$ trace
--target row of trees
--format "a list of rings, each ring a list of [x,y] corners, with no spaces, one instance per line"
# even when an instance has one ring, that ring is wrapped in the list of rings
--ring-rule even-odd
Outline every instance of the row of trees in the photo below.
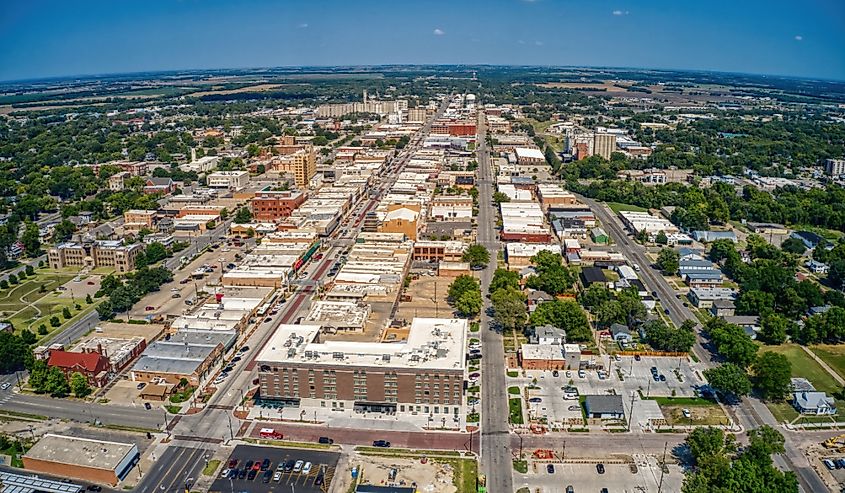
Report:
[[[171,272],[163,267],[143,267],[127,275],[123,278],[119,278],[111,274],[102,279],[100,290],[96,293],[97,297],[107,296],[109,298],[96,307],[101,319],[106,320],[111,319],[115,314],[127,311],[145,295],[150,292],[158,291],[162,284],[172,281],[173,277]]]
[[[773,465],[772,454],[784,454],[784,437],[774,428],[765,425],[748,432],[748,445],[740,450],[734,435],[724,433],[721,429],[712,427],[700,427],[692,431],[685,440],[691,460],[693,469],[685,478],[682,491],[688,493],[730,492],[734,493],[777,492],[783,493],[798,492],[798,483],[794,471],[783,472]]]
[[[459,315],[466,317],[473,317],[479,314],[483,303],[479,281],[475,278],[469,275],[460,275],[450,284],[447,296],[450,303],[455,309]]]
[[[726,360],[724,364],[704,371],[704,375],[714,390],[729,399],[735,399],[749,394],[753,386],[764,400],[783,400],[790,393],[792,369],[790,361],[783,354],[767,351],[758,354],[759,347],[742,328],[718,318],[712,318],[706,324],[706,330],[719,355]]]
[[[78,372],[74,372],[69,379],[66,376],[58,367],[51,367],[41,360],[35,360],[29,368],[29,385],[38,393],[47,393],[54,397],[66,397],[72,392],[74,396],[81,398],[85,397],[91,393],[92,389],[84,375]]]

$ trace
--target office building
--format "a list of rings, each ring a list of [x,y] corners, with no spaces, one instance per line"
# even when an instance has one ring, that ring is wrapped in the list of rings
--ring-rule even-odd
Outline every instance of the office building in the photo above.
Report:
[[[845,175],[845,159],[825,159],[825,173],[830,176],[838,176]]]
[[[249,182],[249,173],[246,171],[218,171],[207,175],[207,185],[211,188],[222,188],[230,190],[239,190],[246,187]]]
[[[306,188],[312,178],[316,173],[316,154],[313,146],[309,144],[296,151],[286,155],[278,157],[271,161],[269,169],[276,172],[283,173],[287,173],[293,175],[296,185],[301,188]]]
[[[301,205],[305,202],[305,197],[304,193],[297,191],[261,191],[256,193],[255,197],[251,203],[253,218],[256,221],[276,221],[288,217]]]
[[[48,251],[48,261],[51,269],[57,269],[68,267],[86,267],[90,268],[103,267],[114,267],[117,272],[123,273],[135,270],[135,260],[139,252],[145,247],[141,244],[124,245],[123,240],[84,240],[80,242],[68,242],[57,245]]]

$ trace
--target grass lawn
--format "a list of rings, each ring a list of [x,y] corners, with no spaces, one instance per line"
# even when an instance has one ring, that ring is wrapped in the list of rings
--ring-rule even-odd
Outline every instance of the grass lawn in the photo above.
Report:
[[[513,460],[513,469],[520,473],[524,474],[528,472],[528,465],[527,461],[523,460]]]
[[[216,459],[212,459],[214,460],[209,460],[207,464],[202,471],[202,475],[210,476],[214,475],[221,461]]]
[[[509,422],[512,424],[523,424],[522,405],[522,398],[510,398],[509,401]]]
[[[763,351],[770,351],[782,354],[792,363],[792,377],[804,377],[811,382],[817,390],[826,392],[830,394],[842,390],[834,378],[808,355],[797,344],[785,344],[777,346],[763,346],[758,353],[758,355]]]
[[[606,204],[613,212],[618,214],[621,211],[647,212],[647,209],[637,206],[633,205],[614,202],[607,202]]]
[[[515,378],[519,376],[519,372],[517,371],[507,371],[507,376],[510,377]]]
[[[511,386],[506,390],[508,390],[508,394],[515,395],[519,395],[521,392],[520,388],[517,386]]]
[[[660,405],[661,410],[669,425],[723,425],[728,424],[728,419],[721,407],[717,404],[711,402],[707,405]],[[690,413],[690,418],[683,417],[683,409],[688,409]]]
[[[826,363],[841,376],[845,378],[845,345],[818,345],[810,347],[810,348],[816,355]]]

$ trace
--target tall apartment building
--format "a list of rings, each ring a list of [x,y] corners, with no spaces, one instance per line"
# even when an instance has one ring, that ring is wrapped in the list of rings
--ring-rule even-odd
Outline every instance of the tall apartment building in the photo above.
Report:
[[[466,369],[465,362],[467,320],[414,318],[406,340],[402,342],[388,343],[321,340],[323,334],[319,325],[281,325],[257,358],[261,398],[283,402],[290,406],[341,409],[404,414],[421,413],[432,415],[437,419],[460,416],[463,411],[463,387]]]
[[[48,251],[48,261],[51,268],[56,269],[67,267],[114,267],[117,272],[123,273],[135,270],[135,260],[139,252],[143,250],[144,245],[140,244],[125,245],[122,240],[85,240],[81,242],[68,242],[57,245]]]
[[[253,217],[255,221],[274,221],[288,217],[305,201],[305,197],[304,193],[297,191],[262,191],[257,192],[251,204]]]
[[[830,176],[836,176],[845,175],[845,159],[825,159],[825,173]]]
[[[427,110],[424,108],[417,107],[419,108],[412,108],[408,110],[408,114],[407,119],[410,122],[425,122],[427,118]]]
[[[595,133],[594,139],[593,154],[598,155],[609,161],[612,153],[616,150],[616,134],[600,133]]]
[[[316,154],[313,145],[303,145],[301,149],[286,155],[278,157],[271,162],[271,170],[283,173],[289,173],[293,175],[297,186],[303,188],[307,187],[311,179],[316,173]]]

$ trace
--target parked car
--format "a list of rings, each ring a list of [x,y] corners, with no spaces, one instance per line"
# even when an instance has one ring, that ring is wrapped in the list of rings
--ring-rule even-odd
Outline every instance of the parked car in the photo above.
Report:
[[[282,476],[282,472],[280,471],[276,471],[273,476],[273,479],[271,479],[275,482],[280,482]]]
[[[152,408],[151,404],[149,402],[145,402],[144,405],[144,406],[146,410],[151,410]]]
[[[574,493],[574,489],[571,484],[566,487],[566,493]]]
[[[258,473],[258,471],[254,469],[251,469],[247,474],[247,475],[246,479],[250,481],[254,480]]]
[[[529,401],[531,403],[538,403],[542,402],[542,399],[539,397],[532,397],[534,398],[530,398]]]
[[[554,369],[552,373],[553,377],[558,377],[559,375],[559,371]]]
[[[260,468],[260,470],[264,471],[270,468],[271,463],[269,459],[265,458],[262,462]]]
[[[390,446],[390,442],[385,440],[377,440],[373,442],[373,446],[376,447],[389,448]]]
[[[273,471],[268,470],[263,473],[262,482],[266,484],[267,483],[269,483],[273,475]]]
[[[596,469],[599,475],[600,474],[604,474],[605,472],[605,468],[603,464],[601,463],[600,463],[596,465]]]
[[[318,443],[323,444],[333,444],[333,439],[323,436],[318,438]]]
[[[638,354],[634,356],[635,361],[641,361],[641,356]]]
[[[102,491],[102,487],[101,487],[98,485],[89,485],[87,488],[88,492],[89,491],[99,492]]]
[[[548,464],[546,470],[547,468],[547,473],[552,474],[556,471],[555,470],[553,464]]]
[[[294,466],[293,471],[295,473],[297,473],[301,471],[303,467],[304,463],[304,461],[302,460],[297,460]]]
[[[295,463],[295,461],[291,459],[286,462],[284,468],[284,472],[290,472],[293,470]]]
[[[305,475],[309,474],[312,468],[312,464],[311,462],[307,462],[303,465],[302,470],[302,474],[306,474]]]
[[[146,385],[146,383],[144,382],[140,382],[136,387],[137,390],[142,390]]]
[[[824,459],[823,462],[826,467],[830,470],[832,470],[836,468],[835,464],[831,460],[827,459]]]
[[[235,458],[231,458],[228,463],[228,467],[231,469],[235,469],[237,467],[239,460]]]

